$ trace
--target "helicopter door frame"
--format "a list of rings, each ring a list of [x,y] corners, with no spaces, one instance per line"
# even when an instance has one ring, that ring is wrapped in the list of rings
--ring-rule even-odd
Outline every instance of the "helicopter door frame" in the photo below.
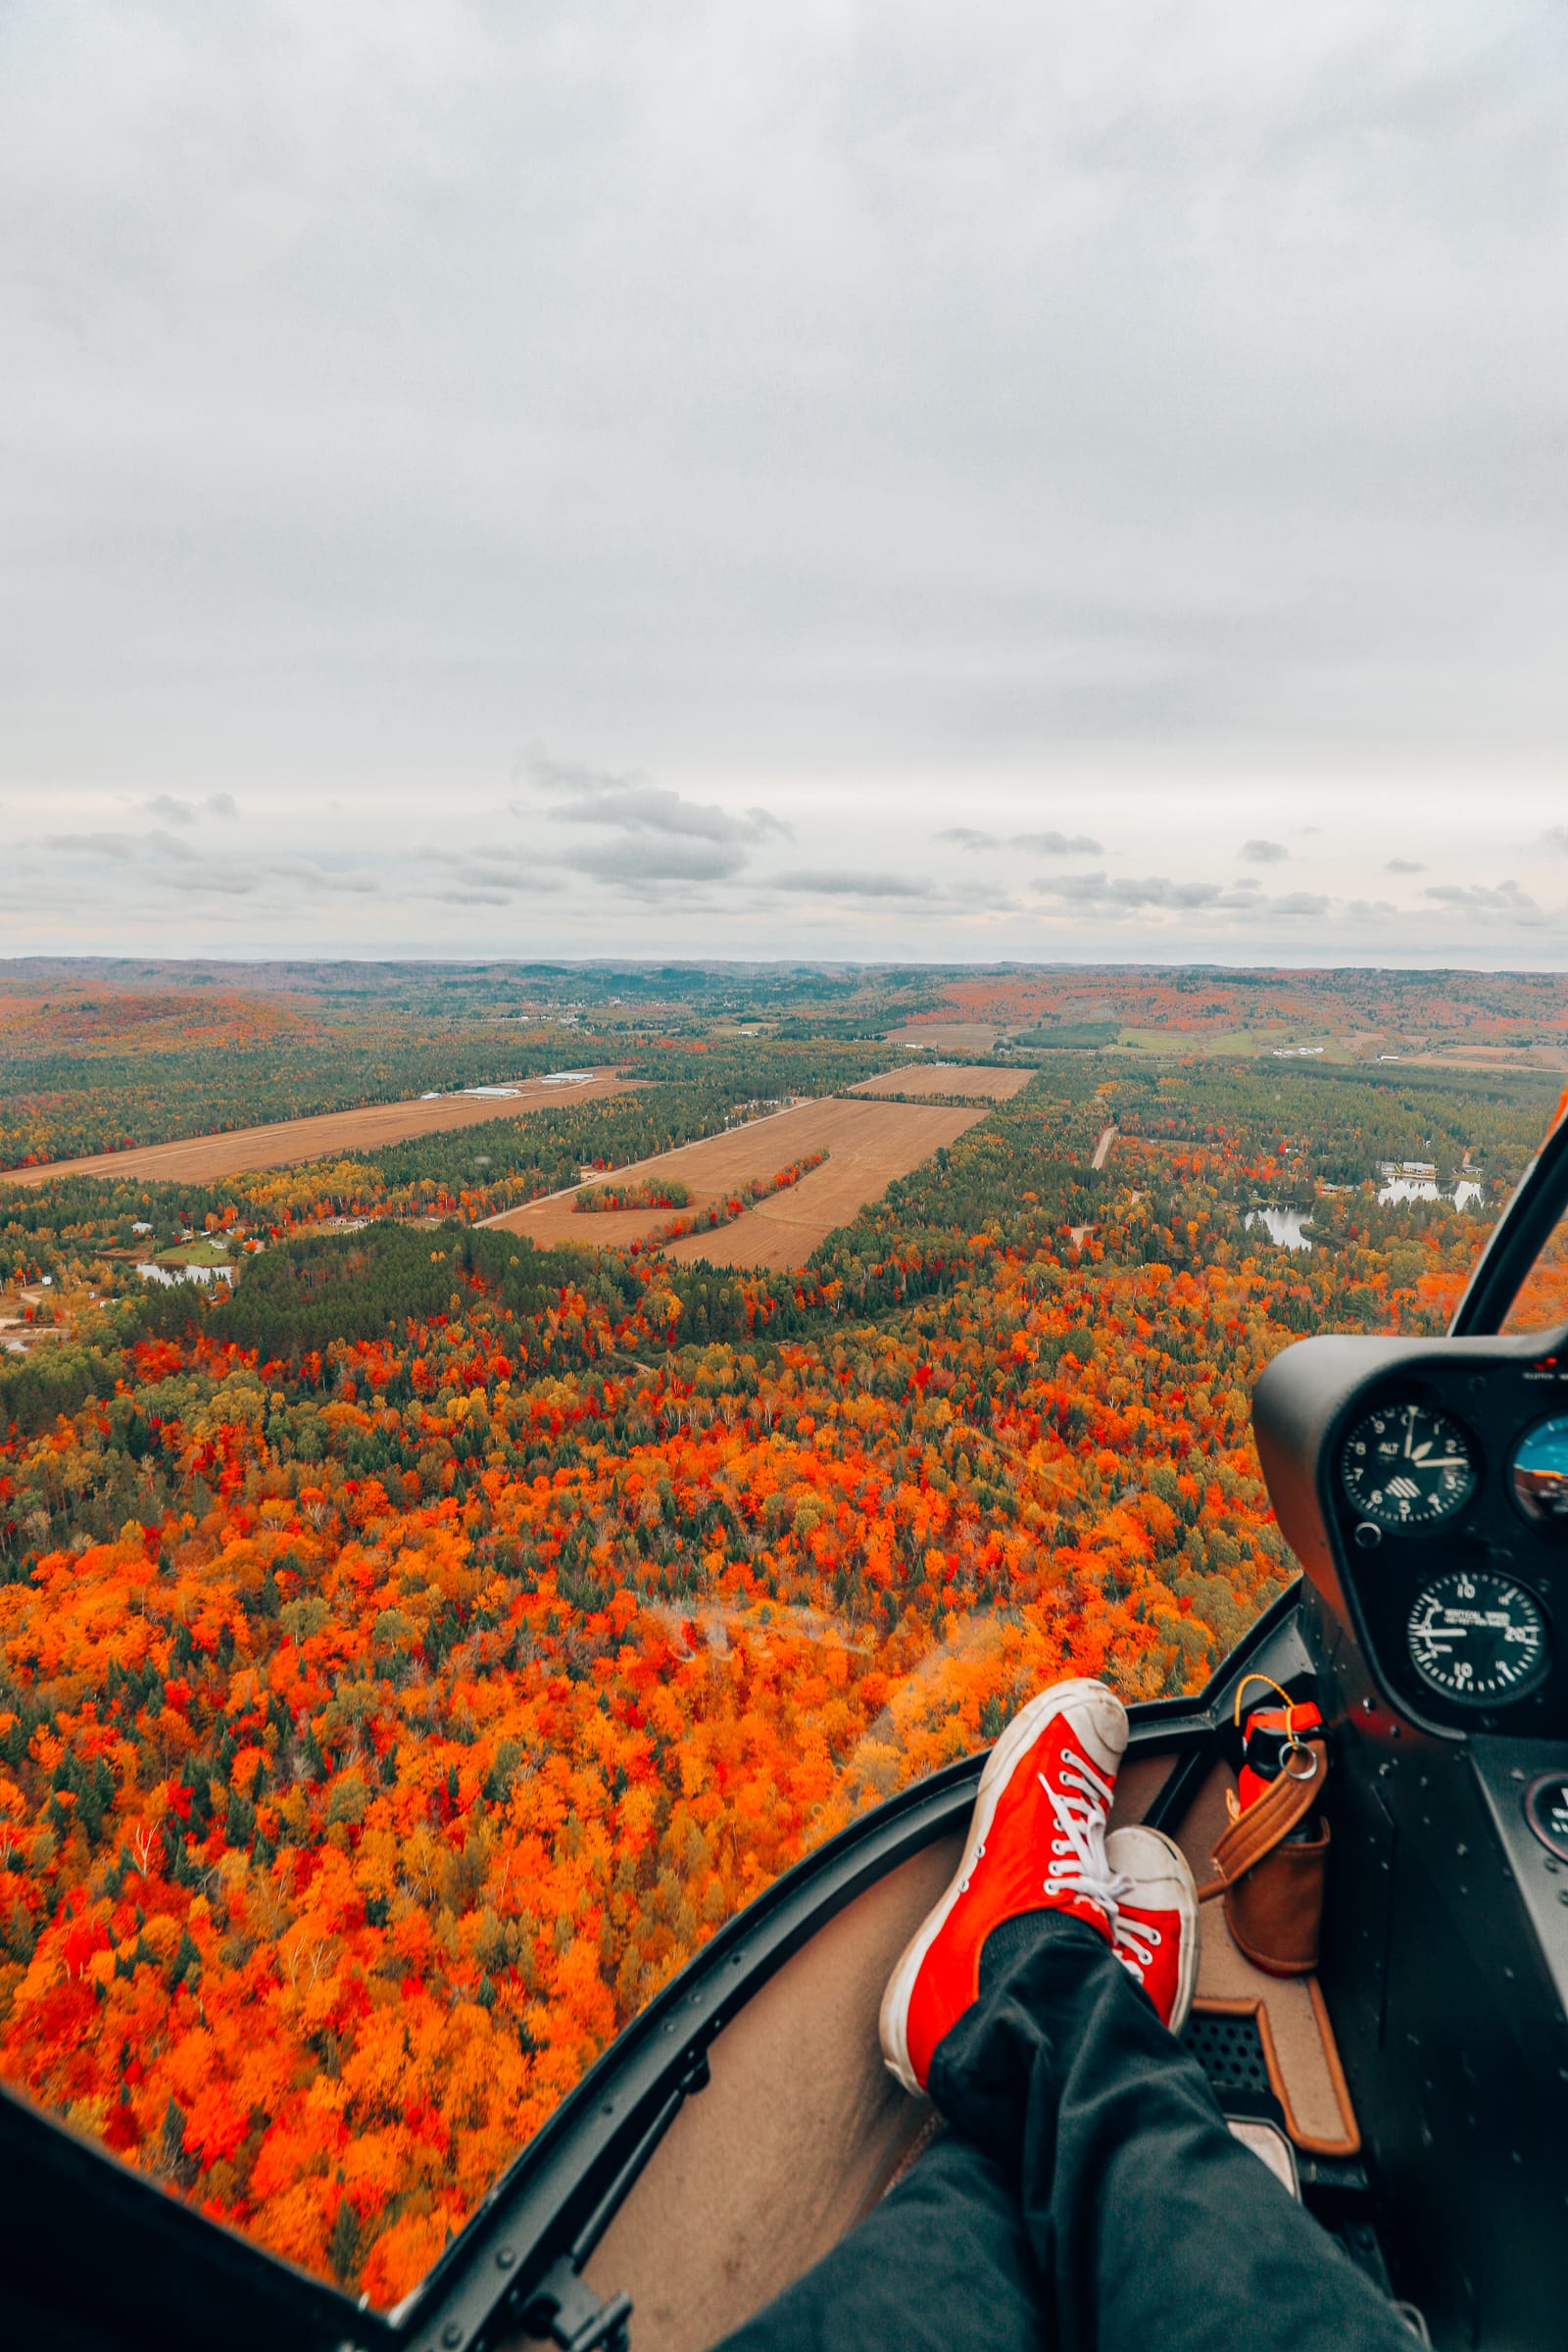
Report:
[[[1568,1092],[1565,1088],[1543,1145],[1529,1165],[1475,1266],[1448,1328],[1448,1338],[1496,1336],[1546,1242],[1568,1206]]]

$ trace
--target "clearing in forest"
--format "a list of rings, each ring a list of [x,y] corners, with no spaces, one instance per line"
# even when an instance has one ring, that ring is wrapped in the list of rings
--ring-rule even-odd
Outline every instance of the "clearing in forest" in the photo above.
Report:
[[[1034,1073],[1031,1066],[1006,1067],[954,1063],[920,1063],[889,1071],[851,1087],[848,1091],[857,1096],[899,1096],[906,1098],[982,1097],[995,1101],[1010,1100],[1025,1087]]]
[[[663,1252],[675,1261],[786,1269],[802,1266],[822,1239],[942,1146],[952,1144],[986,1113],[978,1106],[908,1103],[825,1096],[613,1172],[618,1183],[651,1169],[689,1188],[693,1214],[728,1197],[751,1178],[766,1178],[818,1151],[830,1153],[826,1162],[715,1231],[687,1235]],[[508,1211],[486,1222],[525,1234],[541,1247],[571,1243],[623,1248],[670,1222],[668,1209],[648,1209],[579,1214],[568,1192]]]
[[[994,1024],[965,1021],[941,1022],[922,1019],[889,1029],[885,1034],[885,1042],[896,1047],[947,1050],[958,1053],[991,1053],[994,1049],[999,1030]]]
[[[193,1183],[210,1181],[406,1141],[431,1133],[580,1102],[625,1092],[642,1083],[606,1069],[564,1084],[543,1079],[520,1080],[506,1092],[463,1093],[367,1106],[84,1157],[0,1172],[0,1186],[40,1184],[58,1176],[82,1175]]]

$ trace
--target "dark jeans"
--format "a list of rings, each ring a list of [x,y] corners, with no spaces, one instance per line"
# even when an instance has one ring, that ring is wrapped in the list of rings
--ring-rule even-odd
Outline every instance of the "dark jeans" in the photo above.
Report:
[[[1039,1914],[1023,1937],[1007,1929],[1014,1955],[994,1968],[988,1945],[981,1997],[942,2040],[932,2065],[931,2095],[950,2126],[858,2230],[726,2342],[722,2352],[1411,2352],[1412,2336],[1377,2289],[1226,2127],[1203,2076],[1093,1929],[1054,1914]]]

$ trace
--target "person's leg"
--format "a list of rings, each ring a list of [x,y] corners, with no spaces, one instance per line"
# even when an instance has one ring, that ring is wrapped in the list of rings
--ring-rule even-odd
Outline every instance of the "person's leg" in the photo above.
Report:
[[[725,2341],[718,2352],[1042,2352],[1051,2340],[1050,2299],[1032,2256],[1013,2173],[973,2143],[951,2132],[941,2134],[869,2216],[817,2265]]]
[[[1050,2286],[1054,2323],[1045,2339],[1075,2352],[1408,2352],[1413,2339],[1390,2304],[1226,2126],[1203,2075],[1101,1936],[1077,1919],[1042,1910],[1010,1923],[987,1939],[979,1997],[943,2037],[930,2067],[930,2091],[947,2119],[1010,2176],[1037,2262]]]
[[[1196,1976],[1198,1912],[1190,1869],[1169,1840],[1146,1829],[1104,1835],[1114,1780],[1127,1736],[1124,1709],[1103,1686],[1078,1681],[1040,1694],[1009,1724],[987,1762],[957,1875],[901,1958],[884,1995],[880,2031],[887,2065],[911,2091],[928,2089],[954,2129],[833,2253],[727,2342],[723,2352],[978,2347],[994,2352],[1407,2352],[1411,2339],[1390,2305],[1227,2129],[1200,2071],[1177,2040]]]

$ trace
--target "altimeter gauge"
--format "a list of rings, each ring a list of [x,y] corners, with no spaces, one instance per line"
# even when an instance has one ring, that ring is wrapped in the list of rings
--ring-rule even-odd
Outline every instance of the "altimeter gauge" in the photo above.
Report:
[[[1341,1466],[1344,1488],[1354,1509],[1382,1528],[1429,1527],[1452,1517],[1469,1500],[1477,1485],[1479,1468],[1474,1441],[1457,1421],[1413,1399],[1379,1406],[1363,1414],[1350,1429],[1343,1448]]]
[[[1453,1701],[1480,1706],[1503,1706],[1530,1694],[1550,1669],[1550,1646],[1541,1606],[1526,1589],[1492,1570],[1466,1568],[1453,1570],[1428,1583],[1418,1595],[1407,1617],[1407,1649],[1414,1668],[1428,1686]]]

